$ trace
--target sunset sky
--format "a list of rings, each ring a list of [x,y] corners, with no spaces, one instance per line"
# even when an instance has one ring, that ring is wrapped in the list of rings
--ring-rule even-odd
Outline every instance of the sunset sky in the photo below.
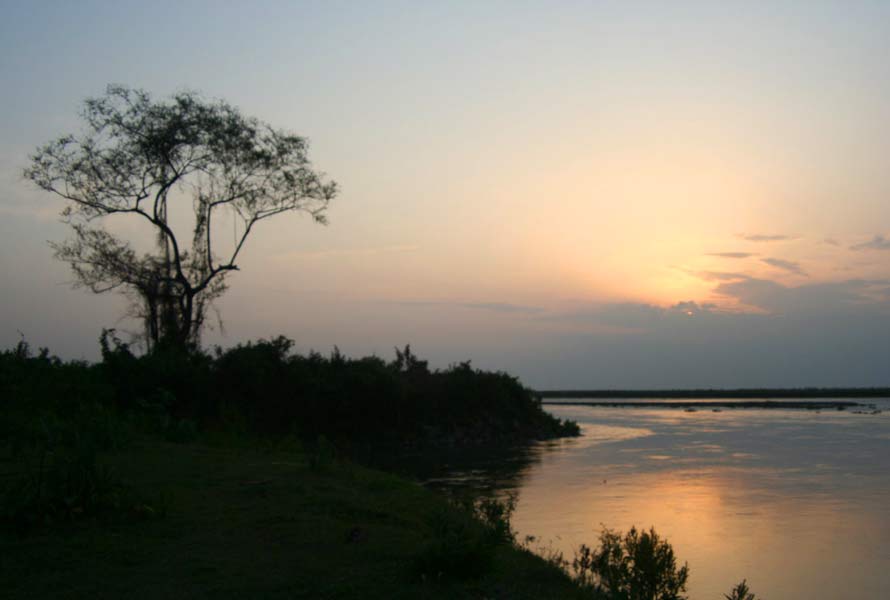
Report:
[[[16,2],[0,0],[0,345],[9,349],[20,335],[67,358],[96,359],[101,328],[136,329],[122,317],[126,301],[70,288],[72,276],[46,243],[67,236],[58,216],[63,201],[37,190],[21,176],[30,152],[53,137],[79,130],[79,104],[114,82],[146,89],[159,99],[183,88],[226,100],[261,120],[310,138],[313,164],[341,185],[325,228],[295,214],[264,223],[251,238],[229,292],[218,304],[226,330],[207,332],[205,343],[227,345],[282,333],[296,340],[298,349],[384,355],[407,343],[436,367],[471,358],[476,366],[510,371],[535,388],[721,387],[890,384],[890,2],[256,2]],[[120,230],[145,237],[137,224],[118,223]]]

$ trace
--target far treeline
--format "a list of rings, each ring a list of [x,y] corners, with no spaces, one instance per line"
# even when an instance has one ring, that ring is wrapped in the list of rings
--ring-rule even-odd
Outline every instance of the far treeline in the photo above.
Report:
[[[699,399],[722,398],[877,398],[890,398],[890,387],[854,388],[826,388],[806,387],[804,388],[756,388],[734,389],[685,389],[663,390],[539,390],[534,392],[541,399],[554,398],[563,399],[567,398],[648,399]]]

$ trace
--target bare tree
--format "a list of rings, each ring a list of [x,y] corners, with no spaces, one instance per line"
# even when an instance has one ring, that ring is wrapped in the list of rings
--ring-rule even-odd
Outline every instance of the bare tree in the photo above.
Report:
[[[69,201],[61,214],[72,228],[73,238],[53,245],[56,257],[71,264],[77,284],[98,293],[119,290],[133,300],[136,314],[143,320],[148,349],[167,344],[183,347],[197,344],[208,308],[226,289],[226,276],[238,268],[236,261],[258,222],[291,211],[308,213],[316,222],[325,223],[325,210],[337,192],[336,184],[311,168],[306,139],[270,127],[222,101],[209,101],[192,92],[177,93],[166,101],[155,101],[144,91],[109,85],[104,96],[86,100],[81,115],[86,125],[82,134],[64,136],[37,149],[24,173],[27,179]],[[130,242],[108,231],[102,224],[111,215],[131,215],[150,227],[157,243],[152,251],[140,254]],[[221,251],[217,232],[223,211],[235,222],[235,239]],[[177,235],[173,215],[184,214],[176,205],[191,202],[186,236]]]

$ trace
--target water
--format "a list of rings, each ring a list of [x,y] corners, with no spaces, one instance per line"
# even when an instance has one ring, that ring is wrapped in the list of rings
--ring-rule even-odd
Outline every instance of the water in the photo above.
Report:
[[[653,527],[673,545],[676,555],[690,566],[689,595],[692,600],[719,598],[744,577],[758,597],[769,600],[868,599],[887,597],[890,589],[890,400],[869,400],[885,411],[877,415],[840,411],[736,409],[686,411],[668,408],[611,408],[563,406],[547,407],[553,414],[578,421],[584,431],[581,438],[542,443],[505,461],[502,457],[477,458],[474,465],[445,465],[430,481],[439,486],[467,485],[519,493],[513,522],[520,539],[532,534],[538,539],[531,546],[561,551],[570,559],[580,543],[595,544],[601,528]]]

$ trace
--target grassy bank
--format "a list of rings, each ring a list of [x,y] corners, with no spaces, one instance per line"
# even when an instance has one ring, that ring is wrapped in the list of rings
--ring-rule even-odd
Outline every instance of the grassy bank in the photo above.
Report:
[[[0,585],[5,597],[20,598],[487,598],[577,598],[588,597],[563,572],[543,560],[506,542],[478,548],[472,540],[487,540],[487,526],[440,497],[406,480],[332,459],[323,452],[232,444],[174,444],[141,435],[121,451],[100,457],[100,461],[124,479],[133,508],[38,529],[25,535],[0,533]],[[437,562],[447,571],[461,553],[486,563],[481,573],[438,575]]]

